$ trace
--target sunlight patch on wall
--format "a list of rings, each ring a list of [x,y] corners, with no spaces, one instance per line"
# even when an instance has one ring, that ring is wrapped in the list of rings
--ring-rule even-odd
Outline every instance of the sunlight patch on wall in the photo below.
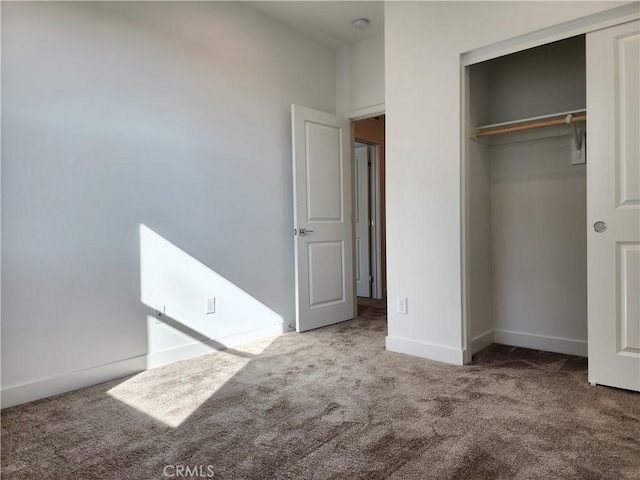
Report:
[[[281,316],[247,293],[146,226],[140,224],[141,301],[150,308],[165,313],[159,322],[152,314],[147,318],[148,350],[151,359],[155,354],[190,345],[196,354],[253,341],[263,337],[283,332],[283,320]],[[207,314],[207,299],[215,298],[215,313]]]
[[[231,379],[250,363],[253,357],[262,353],[283,331],[282,317],[246,292],[144,225],[140,225],[141,302],[152,309],[164,313],[159,318],[150,313],[146,318],[148,338],[147,368],[162,367],[164,389],[147,383],[147,372],[140,373],[109,390],[109,395],[140,412],[153,418],[172,428],[178,427],[223,387]],[[216,297],[215,313],[207,314],[207,298]],[[218,353],[193,360],[186,359],[214,351]],[[188,360],[177,366],[165,365],[178,360]]]

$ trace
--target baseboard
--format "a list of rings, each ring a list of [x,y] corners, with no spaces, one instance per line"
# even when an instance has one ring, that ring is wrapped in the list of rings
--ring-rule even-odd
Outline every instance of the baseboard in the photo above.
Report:
[[[494,330],[490,330],[486,332],[473,338],[472,337],[471,346],[471,353],[472,355],[494,343],[495,343],[494,336]]]
[[[189,359],[221,349],[219,345],[230,348],[262,339],[269,336],[281,335],[285,329],[284,323],[275,323],[258,329],[229,336],[191,344],[165,351],[147,354],[107,364],[67,373],[23,384],[5,387],[0,391],[1,403],[1,408],[5,408],[101,383],[179,361]]]
[[[493,335],[495,343],[519,347],[578,356],[587,356],[587,341],[584,341],[524,333],[501,330],[494,330]]]
[[[386,336],[386,349],[393,352],[406,354],[451,364],[460,365],[464,365],[464,351],[461,349],[411,340],[405,338]]]
[[[168,350],[154,353],[146,355],[147,361],[147,369],[155,368],[220,350],[254,342],[266,337],[279,335],[288,330],[284,323],[276,323],[258,329],[240,333],[221,338],[208,340],[203,342],[199,342]]]
[[[38,380],[33,382],[6,387],[1,390],[1,408],[9,407],[93,385],[140,372],[146,370],[146,354],[124,360],[98,366]]]

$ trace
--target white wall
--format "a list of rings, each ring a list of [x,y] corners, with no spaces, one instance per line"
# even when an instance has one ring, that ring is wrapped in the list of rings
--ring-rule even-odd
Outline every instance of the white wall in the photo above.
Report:
[[[493,306],[495,342],[571,354],[587,355],[587,323],[586,178],[586,165],[571,165],[573,139],[568,126],[569,135],[497,145],[490,147]]]
[[[209,348],[283,330],[294,319],[290,103],[297,103],[325,111],[335,111],[335,52],[237,2],[2,3],[2,392],[5,405],[112,378],[153,364],[204,351],[193,346],[210,337]],[[148,319],[148,315],[163,305],[178,329]],[[216,296],[217,313],[205,316],[205,298]]]
[[[337,85],[337,104],[336,111],[338,115],[349,116],[355,112],[361,115],[373,113],[380,113],[384,110],[385,96],[385,64],[384,35],[379,35],[342,48],[336,51]]]
[[[387,349],[458,363],[463,363],[463,347],[461,255],[461,93],[460,54],[550,26],[619,6],[617,2],[387,2],[385,9],[385,68],[387,127],[387,205],[389,318]],[[396,314],[396,297],[408,297],[408,315]]]

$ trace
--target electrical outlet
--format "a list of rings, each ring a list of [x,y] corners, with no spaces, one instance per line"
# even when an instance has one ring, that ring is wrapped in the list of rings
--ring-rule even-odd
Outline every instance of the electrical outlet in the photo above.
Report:
[[[407,314],[407,298],[402,298],[398,297],[397,300],[397,313],[402,314]]]
[[[207,299],[206,304],[206,314],[213,314],[215,313],[216,305],[216,301],[215,297],[212,297]]]

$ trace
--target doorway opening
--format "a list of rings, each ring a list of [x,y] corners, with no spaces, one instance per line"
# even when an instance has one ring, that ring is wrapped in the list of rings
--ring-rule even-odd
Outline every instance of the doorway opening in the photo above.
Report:
[[[355,226],[354,230],[356,294],[359,299],[386,299],[386,251],[385,218],[385,115],[372,117],[352,122],[354,145],[354,168]]]

